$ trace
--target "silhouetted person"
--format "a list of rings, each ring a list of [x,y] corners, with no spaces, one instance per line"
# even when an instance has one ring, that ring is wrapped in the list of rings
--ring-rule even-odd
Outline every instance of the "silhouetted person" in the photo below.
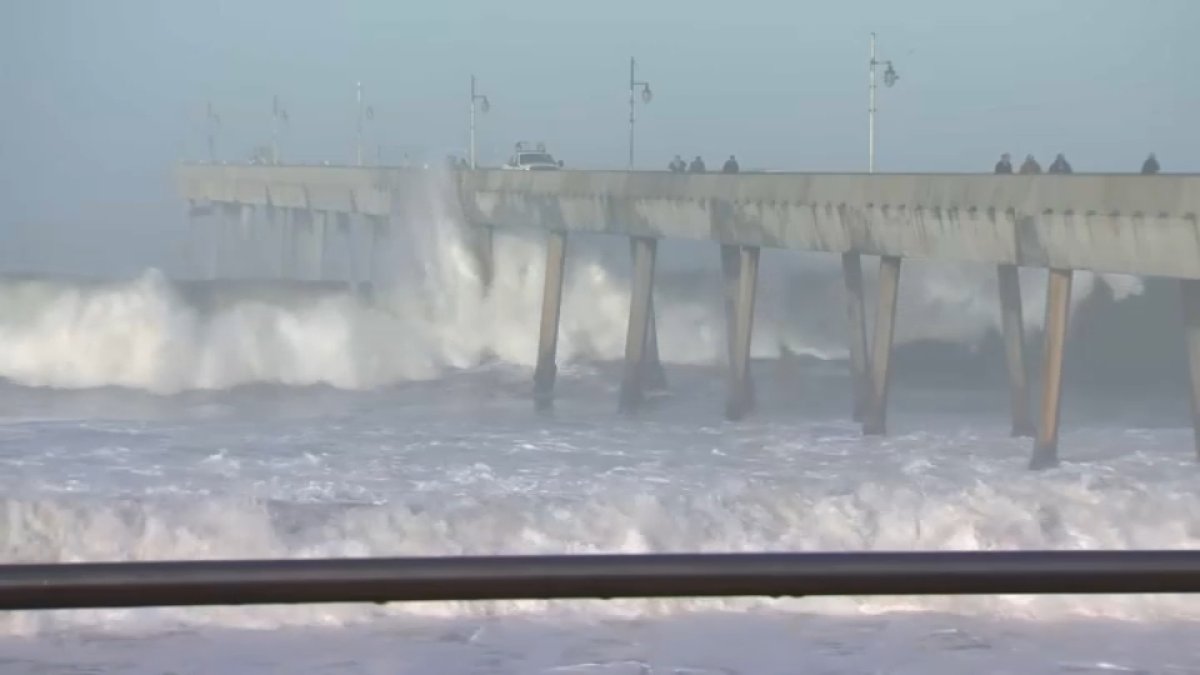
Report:
[[[669,172],[680,173],[685,172],[687,168],[686,162],[682,159],[680,155],[676,155],[673,160],[669,163],[668,168]]]
[[[1154,153],[1151,153],[1142,165],[1141,173],[1147,175],[1159,174],[1160,166],[1156,158]]]
[[[1068,174],[1072,173],[1072,168],[1065,158],[1064,154],[1059,153],[1049,168],[1047,173],[1054,174]]]
[[[1009,153],[1004,153],[996,164],[994,170],[994,174],[1013,174],[1013,167],[1011,163],[1011,159]]]
[[[691,173],[706,173],[706,168],[701,156],[696,156],[687,169]]]
[[[728,174],[734,174],[739,173],[739,166],[734,155],[731,155],[727,161],[723,164],[722,172]]]
[[[1043,172],[1040,165],[1032,155],[1027,155],[1019,170],[1019,174],[1039,174]]]

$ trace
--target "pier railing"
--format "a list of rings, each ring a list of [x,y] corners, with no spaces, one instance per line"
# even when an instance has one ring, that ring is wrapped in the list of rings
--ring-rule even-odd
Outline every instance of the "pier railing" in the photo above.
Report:
[[[0,610],[352,602],[451,601],[489,600],[749,596],[797,597],[812,596],[1036,594],[1200,593],[1200,551],[1161,550],[1157,551],[1035,551],[584,555],[129,562],[0,565]]]

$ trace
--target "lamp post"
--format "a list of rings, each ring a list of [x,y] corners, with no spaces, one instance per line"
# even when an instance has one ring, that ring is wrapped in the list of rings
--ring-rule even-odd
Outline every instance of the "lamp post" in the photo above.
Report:
[[[272,129],[271,154],[271,160],[272,164],[279,164],[279,152],[278,143],[279,129],[280,123],[288,123],[288,113],[280,104],[278,95],[273,96],[273,105],[272,116],[273,120]]]
[[[870,44],[869,79],[869,136],[868,140],[869,150],[869,172],[875,172],[875,117],[877,108],[876,103],[876,68],[881,65],[886,66],[883,76],[884,82],[887,87],[892,87],[899,78],[890,60],[882,61],[877,59],[876,46],[876,34],[872,31]]]
[[[211,102],[207,102],[206,109],[207,143],[210,163],[216,163],[216,135],[220,125],[220,118],[215,112]]]
[[[647,104],[652,100],[652,94],[649,82],[636,80],[636,61],[631,56],[630,63],[629,96],[629,143],[628,166],[631,170],[634,166],[635,128],[635,107],[637,95],[637,88],[641,86],[641,100]]]
[[[477,81],[475,75],[471,75],[470,82],[470,111],[469,134],[469,155],[470,167],[473,171],[476,167],[476,114],[477,102],[479,108],[483,113],[487,113],[490,109],[490,103],[487,96],[477,92]]]
[[[364,119],[368,121],[373,120],[374,115],[372,106],[368,105],[364,108],[363,101],[363,93],[361,81],[357,81],[356,86],[357,120],[356,129],[356,154],[358,166],[363,166],[364,162],[363,140],[364,132]]]

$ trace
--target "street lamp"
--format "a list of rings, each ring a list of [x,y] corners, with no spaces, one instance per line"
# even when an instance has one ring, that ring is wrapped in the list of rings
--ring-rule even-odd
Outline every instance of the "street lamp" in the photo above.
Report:
[[[273,118],[272,131],[271,158],[272,164],[279,164],[279,154],[278,145],[279,127],[281,123],[286,124],[288,121],[288,113],[280,104],[278,95],[273,96],[273,109],[272,114]]]
[[[630,113],[629,118],[629,146],[628,165],[631,170],[634,166],[635,124],[635,106],[637,95],[637,88],[641,86],[641,98],[644,104],[650,103],[653,97],[648,81],[636,81],[636,61],[631,56],[630,63],[629,100]]]
[[[886,66],[883,76],[885,87],[893,87],[899,78],[890,60],[882,61],[877,59],[876,52],[876,34],[872,31],[870,45],[869,81],[869,172],[875,172],[875,117],[877,108],[876,103],[876,68],[881,65]]]
[[[216,163],[216,134],[220,127],[220,118],[215,112],[211,102],[208,102],[206,107],[207,140],[210,163]]]
[[[476,113],[477,103],[480,110],[486,114],[490,109],[490,103],[487,96],[482,94],[477,93],[477,84],[475,75],[471,75],[470,82],[470,100],[469,149],[470,167],[473,171],[476,167]]]
[[[357,164],[360,166],[364,165],[363,144],[364,117],[368,122],[374,119],[373,107],[368,105],[364,110],[363,101],[362,84],[360,80],[356,85],[357,119],[357,124],[356,131],[357,137],[356,146]]]

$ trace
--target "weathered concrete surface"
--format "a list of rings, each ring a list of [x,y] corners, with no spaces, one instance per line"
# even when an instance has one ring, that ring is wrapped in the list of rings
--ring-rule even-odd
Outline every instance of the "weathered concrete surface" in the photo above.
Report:
[[[872,350],[870,358],[870,386],[868,402],[861,429],[865,435],[884,435],[886,431],[887,409],[891,375],[891,359],[898,302],[901,264],[902,258],[884,255],[880,260],[877,301]]]
[[[1058,447],[1064,358],[1069,320],[1070,299],[1073,274],[1072,270],[1050,269],[1047,290],[1046,312],[1044,336],[1045,344],[1043,359],[1041,413],[1030,468],[1035,470],[1053,467],[1058,464]]]
[[[1001,322],[1010,392],[1010,400],[1012,427],[1010,432],[1014,436],[1034,437],[1036,432],[1030,413],[1027,369],[1024,353],[1024,326],[1021,293],[1018,267],[1000,264],[997,269],[1001,312]]]
[[[450,174],[424,170],[353,167],[182,165],[177,173],[181,193],[194,204],[222,202],[385,215],[403,194],[436,189],[439,181],[457,180],[462,213],[470,223],[500,227],[713,240],[729,244],[951,260],[1200,279],[1200,175],[1091,175],[863,174],[673,174],[665,172],[562,171],[558,172],[479,171]]]

